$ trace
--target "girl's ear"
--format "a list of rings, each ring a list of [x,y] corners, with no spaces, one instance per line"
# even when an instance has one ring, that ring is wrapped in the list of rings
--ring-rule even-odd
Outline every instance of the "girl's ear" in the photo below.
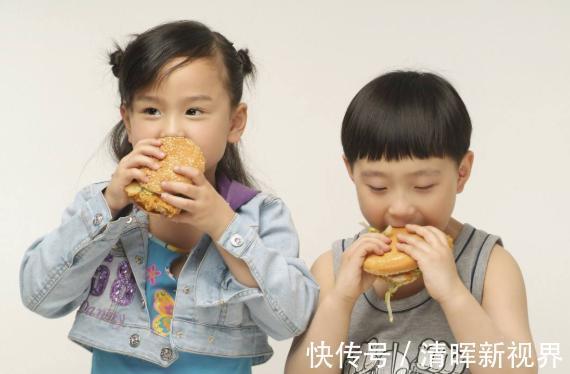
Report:
[[[468,151],[462,160],[459,166],[458,170],[457,193],[461,193],[464,189],[465,185],[467,182],[470,176],[474,160],[474,154],[472,151]]]
[[[344,163],[350,178],[351,178],[352,181],[354,181],[353,173],[353,169],[349,162],[344,154],[343,153],[342,158]]]
[[[130,117],[128,109],[126,108],[124,104],[121,104],[120,109],[120,113],[122,120],[127,132],[128,140],[132,145],[131,138],[131,130]]]
[[[240,139],[245,129],[247,121],[247,104],[243,103],[240,103],[233,112],[231,116],[230,123],[230,127],[229,132],[227,138],[227,143],[237,143]]]

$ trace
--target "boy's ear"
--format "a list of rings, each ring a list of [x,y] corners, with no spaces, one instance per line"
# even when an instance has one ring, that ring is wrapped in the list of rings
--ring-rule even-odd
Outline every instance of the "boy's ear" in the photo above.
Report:
[[[458,170],[458,174],[457,193],[461,193],[464,189],[465,185],[467,182],[470,176],[474,160],[474,154],[472,151],[468,151],[462,160],[459,166]]]
[[[130,117],[128,109],[126,108],[124,104],[121,104],[120,109],[120,113],[122,120],[127,132],[128,141],[132,144],[131,139],[131,130]]]
[[[245,129],[247,121],[247,104],[243,103],[240,103],[233,112],[231,116],[230,123],[230,128],[227,139],[227,143],[236,143],[240,140],[243,133]]]
[[[353,169],[349,162],[344,154],[343,153],[342,158],[344,163],[350,178],[351,178],[352,181],[354,181],[353,173]]]

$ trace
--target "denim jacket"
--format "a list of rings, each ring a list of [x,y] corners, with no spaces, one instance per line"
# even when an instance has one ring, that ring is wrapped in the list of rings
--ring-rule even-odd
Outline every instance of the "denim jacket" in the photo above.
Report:
[[[267,361],[273,352],[268,343],[268,335],[277,340],[286,339],[300,334],[305,330],[316,306],[319,289],[303,261],[298,258],[299,241],[287,208],[280,199],[260,192],[236,210],[236,215],[217,243],[229,252],[246,263],[260,288],[248,288],[234,278],[209,236],[204,235],[192,251],[179,275],[170,336],[162,337],[152,333],[145,297],[145,283],[148,234],[148,215],[143,211],[131,206],[114,221],[102,192],[109,182],[91,184],[79,192],[71,205],[65,210],[60,226],[34,242],[25,253],[20,272],[21,299],[27,308],[47,318],[60,317],[78,309],[69,338],[88,349],[95,348],[141,358],[165,367],[175,361],[181,351],[226,357],[251,357],[254,365]]]

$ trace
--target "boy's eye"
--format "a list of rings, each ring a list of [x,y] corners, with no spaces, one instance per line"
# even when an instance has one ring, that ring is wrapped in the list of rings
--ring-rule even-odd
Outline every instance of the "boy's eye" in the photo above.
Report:
[[[154,108],[145,108],[143,111],[144,114],[147,114],[151,116],[156,116],[160,115],[160,111],[158,109]]]
[[[382,187],[377,187],[369,185],[369,188],[374,191],[377,192],[381,192],[386,190],[388,188]]]
[[[427,190],[431,189],[434,185],[433,183],[432,185],[422,186],[417,186],[415,187],[416,189],[424,191]]]
[[[195,108],[191,108],[186,111],[186,115],[191,116],[197,116],[203,113],[200,109]]]

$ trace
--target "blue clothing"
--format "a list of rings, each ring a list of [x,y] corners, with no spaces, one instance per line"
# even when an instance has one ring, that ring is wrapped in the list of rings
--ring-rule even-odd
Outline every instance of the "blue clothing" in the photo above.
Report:
[[[177,281],[170,269],[174,260],[185,260],[184,252],[174,246],[168,244],[149,234],[149,253],[147,263],[146,290],[147,308],[149,312],[151,323],[151,328],[154,333],[163,336],[170,335],[172,319],[176,296]],[[251,373],[252,358],[227,358],[194,354],[185,352],[180,354],[179,359],[168,368],[168,373],[185,373],[192,372],[191,368],[199,368],[199,373],[223,373],[244,374]],[[94,349],[92,363],[92,374],[101,374],[112,373],[116,374],[141,373],[163,373],[165,369],[154,364],[131,356]]]
[[[25,253],[20,272],[21,297],[25,306],[36,313],[51,318],[61,317],[77,309],[74,325],[69,334],[70,339],[90,350],[100,350],[135,357],[167,368],[180,360],[183,353],[231,358],[251,358],[253,366],[271,358],[272,350],[268,343],[268,335],[279,341],[301,334],[305,329],[316,306],[318,287],[304,262],[298,258],[299,248],[298,237],[287,208],[279,198],[262,192],[258,193],[238,183],[221,178],[216,188],[236,212],[232,221],[216,243],[205,234],[190,253],[179,275],[176,291],[176,307],[173,311],[170,336],[162,336],[153,332],[146,293],[146,266],[149,255],[149,231],[147,214],[133,206],[127,207],[116,217],[112,217],[103,194],[108,182],[92,184],[80,191],[73,202],[65,211],[59,227],[32,243]],[[220,249],[244,261],[259,287],[254,288],[243,285],[231,274],[220,253]]]
[[[244,358],[238,359],[232,358],[216,357],[187,353],[181,354],[179,358],[167,369],[157,365],[137,358],[98,350],[94,350],[92,362],[92,374],[107,374],[111,373],[116,374],[164,374],[166,370],[170,374],[190,374],[194,373],[205,374],[218,374],[222,373],[243,374],[247,374],[251,373],[251,358]]]

